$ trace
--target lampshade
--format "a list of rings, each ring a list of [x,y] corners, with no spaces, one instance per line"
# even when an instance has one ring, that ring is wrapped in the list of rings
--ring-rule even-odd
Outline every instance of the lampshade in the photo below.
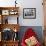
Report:
[[[17,29],[15,27],[14,32],[17,32]]]

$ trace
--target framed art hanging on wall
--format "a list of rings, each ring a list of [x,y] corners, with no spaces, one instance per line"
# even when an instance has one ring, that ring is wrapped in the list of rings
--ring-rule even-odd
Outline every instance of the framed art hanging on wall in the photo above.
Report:
[[[35,19],[36,17],[36,8],[23,8],[23,18],[26,19]]]

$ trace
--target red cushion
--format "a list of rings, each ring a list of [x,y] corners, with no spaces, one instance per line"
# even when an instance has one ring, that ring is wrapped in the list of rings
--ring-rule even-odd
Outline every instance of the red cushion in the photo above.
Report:
[[[26,46],[25,39],[29,39],[27,38],[34,36],[36,37],[37,36],[35,32],[34,32],[32,28],[28,28],[25,33],[24,37],[22,39],[22,43],[21,41],[22,46]]]

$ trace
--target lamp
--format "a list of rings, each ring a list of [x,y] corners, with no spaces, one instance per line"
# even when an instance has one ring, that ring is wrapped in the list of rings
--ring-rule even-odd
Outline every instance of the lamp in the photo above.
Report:
[[[16,27],[14,30],[14,35],[13,40],[15,40],[13,41],[18,40],[18,33]]]
[[[14,32],[17,32],[16,28],[15,30],[14,28]]]

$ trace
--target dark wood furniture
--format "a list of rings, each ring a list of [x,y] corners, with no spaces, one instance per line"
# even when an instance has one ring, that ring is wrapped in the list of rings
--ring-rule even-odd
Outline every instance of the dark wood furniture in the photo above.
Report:
[[[17,23],[18,23],[18,17],[19,17],[19,13],[18,13],[19,7],[0,7],[0,18],[1,18],[1,24],[6,24],[7,23],[8,24],[8,18],[5,17],[8,17],[8,16],[14,16],[15,17],[17,16]],[[5,18],[6,18],[6,19]],[[5,21],[4,21],[5,20]]]
[[[2,46],[2,42],[0,40],[0,46]]]
[[[19,40],[15,40],[15,41],[14,40],[8,40],[7,42],[6,40],[2,40],[2,33],[5,28],[8,28],[14,31],[14,32],[18,32],[20,28],[20,26],[19,26],[19,21],[18,21],[18,18],[19,18],[19,13],[18,13],[19,7],[0,7],[0,32],[1,32],[1,38],[0,39],[1,39],[1,41],[0,41],[0,46],[18,46]],[[17,20],[16,19],[17,23],[16,24],[9,24],[8,21],[7,17],[12,16],[16,17],[17,16]],[[16,31],[15,31],[16,28]],[[6,20],[4,21],[4,20]],[[5,19],[6,18],[6,19]]]
[[[6,42],[2,42],[3,46],[18,46],[18,42],[20,41],[4,41]]]

